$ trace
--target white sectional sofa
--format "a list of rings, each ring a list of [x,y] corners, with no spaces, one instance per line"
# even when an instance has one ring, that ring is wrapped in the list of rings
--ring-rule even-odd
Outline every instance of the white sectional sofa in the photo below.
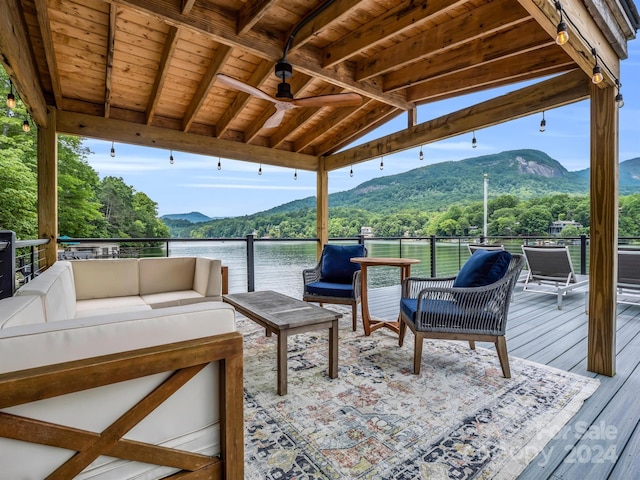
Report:
[[[181,478],[243,478],[243,409],[242,336],[235,331],[235,310],[221,301],[220,261],[196,258],[162,258],[133,260],[84,260],[58,263],[20,289],[15,296],[0,301],[0,477],[22,479],[63,478],[100,479],[159,479],[181,471]]]

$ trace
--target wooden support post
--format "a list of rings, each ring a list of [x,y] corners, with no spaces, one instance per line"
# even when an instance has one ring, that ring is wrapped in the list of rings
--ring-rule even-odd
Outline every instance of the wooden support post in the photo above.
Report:
[[[47,267],[53,264],[57,259],[58,216],[57,171],[57,144],[56,121],[56,109],[48,106],[47,113],[47,127],[38,127],[38,147],[37,151],[38,161],[38,237],[51,240],[44,248],[45,258],[44,262]]]
[[[317,258],[320,258],[323,246],[328,242],[328,173],[325,168],[325,159],[320,157],[317,173],[317,228],[317,236],[320,241],[317,247]]]
[[[601,88],[592,84],[591,91],[591,154],[590,197],[591,213],[590,236],[590,282],[587,369],[591,371],[610,376],[615,375],[616,349],[616,302],[618,223],[618,113],[615,101],[615,88],[611,87]]]

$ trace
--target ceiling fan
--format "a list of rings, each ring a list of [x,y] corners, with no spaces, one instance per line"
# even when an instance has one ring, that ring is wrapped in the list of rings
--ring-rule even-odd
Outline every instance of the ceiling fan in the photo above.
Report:
[[[285,62],[279,62],[276,66],[276,75],[283,80],[278,86],[278,91],[275,97],[272,97],[263,91],[257,88],[238,80],[223,74],[217,74],[217,80],[222,84],[226,86],[249,94],[261,99],[269,101],[275,104],[276,112],[264,122],[263,128],[273,128],[279,126],[286,111],[290,110],[297,107],[322,107],[329,106],[336,107],[361,105],[362,101],[362,97],[358,94],[354,93],[348,93],[324,95],[294,99],[290,89],[290,85],[284,80],[291,76],[291,65]],[[278,70],[280,63],[286,64]]]

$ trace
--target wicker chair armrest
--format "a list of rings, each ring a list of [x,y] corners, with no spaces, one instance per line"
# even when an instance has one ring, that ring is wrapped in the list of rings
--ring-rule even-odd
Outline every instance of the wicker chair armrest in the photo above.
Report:
[[[302,273],[303,277],[304,285],[314,282],[319,281],[321,276],[321,263],[318,263],[315,267],[303,270]]]
[[[352,286],[354,294],[354,298],[358,301],[361,297],[361,270],[356,270],[358,271],[354,272]]]

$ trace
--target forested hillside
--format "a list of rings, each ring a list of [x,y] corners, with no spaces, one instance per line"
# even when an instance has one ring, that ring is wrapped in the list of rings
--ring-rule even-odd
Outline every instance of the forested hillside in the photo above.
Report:
[[[583,225],[582,232],[571,226],[565,234],[587,233],[589,224],[589,169],[570,173],[559,163],[542,152],[534,150],[517,150],[462,160],[431,165],[400,174],[382,177],[365,182],[350,190],[329,195],[329,235],[335,237],[359,235],[361,226],[371,226],[375,236],[473,235],[481,233],[483,219],[483,183],[485,172],[489,179],[489,233],[493,235],[544,235],[553,220],[572,220]],[[259,237],[290,238],[315,236],[315,197],[307,197],[253,215],[216,220],[197,224],[182,221],[178,226],[170,222],[172,235],[183,237],[239,237],[253,233]],[[640,235],[640,195],[633,192],[640,192],[640,159],[632,159],[620,165],[620,193],[629,195],[620,199],[620,236]]]
[[[59,233],[71,237],[165,237],[169,235],[169,228],[157,218],[157,204],[142,192],[137,192],[120,178],[108,177],[100,180],[98,173],[88,164],[86,159],[90,152],[82,144],[82,138],[58,135],[58,177]],[[28,132],[23,131],[23,123],[27,113],[19,98],[15,109],[8,109],[5,104],[0,112],[0,229],[14,230],[19,239],[37,238],[37,132],[35,127]],[[0,85],[8,85],[8,77],[0,67]]]

